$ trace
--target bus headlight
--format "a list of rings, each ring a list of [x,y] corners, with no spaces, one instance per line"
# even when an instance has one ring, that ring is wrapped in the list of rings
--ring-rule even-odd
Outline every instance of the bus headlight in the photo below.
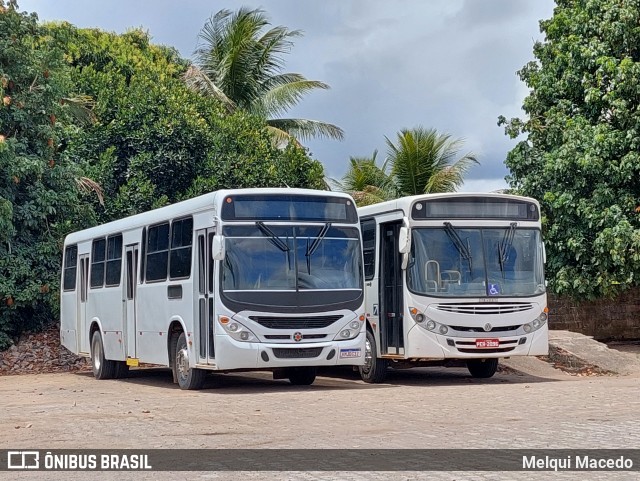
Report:
[[[422,323],[426,319],[425,315],[416,308],[414,307],[409,307],[409,312],[414,321],[418,323]]]
[[[227,334],[235,340],[245,342],[259,342],[257,336],[249,329],[241,323],[237,321],[232,320],[225,316],[219,316],[219,322],[222,326]]]
[[[347,324],[342,327],[342,328],[334,338],[334,340],[347,340],[352,339],[358,336],[361,331],[363,324],[364,316],[361,316],[362,320],[353,319]]]
[[[429,318],[425,317],[422,322],[418,323],[419,326],[429,331],[435,332],[443,335],[447,334],[449,329],[448,326],[439,323]],[[424,322],[425,319],[428,322]]]
[[[547,307],[538,317],[529,323],[523,324],[522,328],[525,333],[530,333],[539,329],[547,322],[548,316],[547,311]]]

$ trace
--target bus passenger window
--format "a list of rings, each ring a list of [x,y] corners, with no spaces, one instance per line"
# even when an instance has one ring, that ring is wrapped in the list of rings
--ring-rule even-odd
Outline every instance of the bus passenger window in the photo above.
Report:
[[[120,284],[122,261],[122,235],[120,234],[108,237],[107,242],[106,280],[105,285],[108,286],[119,286]]]
[[[168,267],[169,241],[169,223],[149,227],[148,233],[146,259],[145,263],[146,267],[145,272],[146,282],[163,281],[167,279]]]
[[[77,257],[77,246],[73,245],[74,246],[69,246],[65,249],[64,260],[64,273],[63,290],[68,291],[75,290],[76,285]]]
[[[190,278],[192,245],[193,218],[189,218],[173,221],[171,228],[171,243],[169,267],[170,274],[169,275],[171,280],[178,279]]]
[[[100,239],[95,239],[92,244],[91,263],[90,286],[92,288],[100,288],[104,286],[105,268],[105,256],[106,242],[104,238]]]
[[[372,280],[375,274],[375,266],[376,232],[376,220],[366,220],[361,223],[361,225],[363,244],[364,270],[365,280]]]

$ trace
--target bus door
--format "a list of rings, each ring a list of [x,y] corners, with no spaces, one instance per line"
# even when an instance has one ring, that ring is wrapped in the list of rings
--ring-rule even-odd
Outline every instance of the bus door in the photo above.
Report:
[[[197,231],[198,288],[197,302],[198,304],[198,321],[197,328],[198,350],[199,358],[201,363],[213,363],[215,359],[214,332],[215,325],[214,320],[214,279],[215,281],[214,268],[215,264],[211,256],[211,247],[214,234],[214,230],[211,228],[207,229],[202,229]]]
[[[89,264],[89,254],[79,254],[79,265],[78,280],[79,290],[77,298],[77,334],[78,352],[90,353],[90,348],[89,331],[86,320],[86,307],[88,292]]]
[[[137,313],[136,304],[138,279],[139,245],[137,244],[126,245],[125,256],[125,277],[123,297],[125,306],[125,311],[124,336],[126,344],[126,356],[130,358],[137,358],[137,338],[136,334],[137,328]]]
[[[398,238],[402,221],[394,221],[380,224],[380,257],[380,282],[379,286],[380,312],[380,326],[381,354],[404,355],[403,300],[403,272],[401,268],[401,261],[402,257],[398,250]]]

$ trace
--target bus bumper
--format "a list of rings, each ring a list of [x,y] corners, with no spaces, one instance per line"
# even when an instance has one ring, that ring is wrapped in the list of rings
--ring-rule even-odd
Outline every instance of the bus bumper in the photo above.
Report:
[[[251,369],[257,370],[286,367],[323,366],[342,366],[346,365],[359,366],[364,364],[365,332],[360,332],[356,338],[349,340],[312,343],[262,343],[237,341],[226,335],[216,335],[215,339],[216,355],[216,370]]]
[[[445,359],[497,358],[515,356],[540,355],[548,355],[548,330],[546,326],[536,331],[526,334],[514,336],[500,336],[492,333],[488,334],[478,333],[477,337],[456,337],[455,333],[444,335],[428,332],[417,326],[409,330],[405,358]],[[499,343],[497,348],[478,347],[477,340],[485,340],[490,339]]]

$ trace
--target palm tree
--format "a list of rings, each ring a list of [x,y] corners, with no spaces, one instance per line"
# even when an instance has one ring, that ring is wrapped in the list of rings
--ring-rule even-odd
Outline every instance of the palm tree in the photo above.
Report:
[[[371,157],[350,157],[350,168],[340,181],[331,179],[333,187],[340,191],[347,192],[351,195],[359,206],[369,205],[392,199],[397,197],[397,188],[390,174],[387,160],[380,166],[377,165],[377,149]]]
[[[332,180],[332,186],[338,190],[350,193],[359,206],[368,205],[405,196],[426,193],[449,192],[455,191],[463,182],[464,175],[470,167],[478,162],[472,153],[457,157],[463,141],[459,139],[453,139],[447,134],[438,134],[435,129],[426,130],[420,127],[399,132],[397,145],[386,138],[389,149],[388,156],[380,168],[376,163],[377,150],[370,159],[351,157],[349,169],[340,181]]]
[[[266,119],[268,126],[279,143],[291,138],[306,139],[313,137],[327,137],[341,140],[345,134],[341,128],[331,124],[315,120],[288,118],[277,118],[294,106],[308,93],[316,89],[329,89],[328,85],[319,81],[309,80],[299,73],[282,73],[284,63],[281,56],[289,51],[293,44],[292,38],[300,36],[302,32],[279,26],[265,30],[270,24],[262,8],[253,10],[243,7],[234,13],[225,9],[221,10],[208,20],[200,33],[201,43],[194,53],[195,61],[185,74],[185,83],[200,93],[218,98],[230,112],[241,109]]]
[[[473,153],[459,154],[463,141],[459,139],[452,139],[449,134],[440,134],[434,129],[425,129],[421,127],[401,130],[397,135],[397,144],[386,138],[389,150],[388,157],[391,167],[391,173],[397,185],[401,195],[414,195],[426,193],[453,192],[464,183],[464,176],[471,166],[479,163]]]

